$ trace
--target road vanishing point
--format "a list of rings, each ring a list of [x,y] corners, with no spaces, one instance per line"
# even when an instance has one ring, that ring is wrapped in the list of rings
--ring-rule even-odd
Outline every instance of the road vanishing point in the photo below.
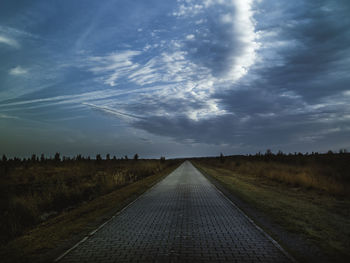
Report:
[[[235,205],[228,199],[197,170],[190,162],[186,161],[174,171],[114,217],[92,235],[81,242],[56,260],[60,262],[140,262],[228,262],[293,262],[292,258],[270,237],[258,227]]]

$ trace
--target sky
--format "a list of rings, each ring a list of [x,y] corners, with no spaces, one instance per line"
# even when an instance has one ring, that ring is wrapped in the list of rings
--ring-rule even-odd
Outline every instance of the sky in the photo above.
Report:
[[[350,149],[350,0],[146,0],[106,0],[102,1],[70,0],[2,0],[0,4],[0,154],[23,157],[34,154],[92,155],[109,153],[118,157],[138,153],[141,158],[206,156],[256,153],[262,151],[305,152]]]

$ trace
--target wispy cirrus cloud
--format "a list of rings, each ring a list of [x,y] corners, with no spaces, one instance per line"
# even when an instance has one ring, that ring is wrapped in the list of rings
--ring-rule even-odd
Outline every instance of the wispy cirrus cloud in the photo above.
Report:
[[[11,115],[5,114],[0,113],[0,119],[21,119],[19,117]]]
[[[192,120],[198,120],[202,118],[208,118],[227,113],[220,106],[217,99],[210,96],[219,89],[230,86],[246,74],[256,58],[256,52],[259,46],[254,28],[252,1],[232,1],[227,2],[219,1],[179,1],[179,8],[171,14],[182,23],[192,25],[187,28],[178,28],[179,32],[174,34],[174,38],[167,41],[166,46],[161,39],[159,43],[146,46],[138,50],[118,50],[105,56],[89,57],[84,65],[97,76],[97,80],[114,87],[120,88],[128,83],[140,87],[156,85],[162,85],[162,89],[150,94],[150,99],[162,106],[154,111],[148,111],[149,115],[169,114],[168,109],[172,107],[173,100],[187,102],[187,106],[171,112],[173,116],[184,114]],[[214,12],[216,16],[203,19],[208,12]],[[151,33],[157,34],[163,30],[155,30]],[[141,97],[137,104],[143,104]]]
[[[4,26],[0,24],[0,44],[4,45],[9,46],[15,49],[19,49],[22,48],[21,41],[28,38],[31,39],[40,39],[40,37],[29,32],[12,27]]]
[[[192,19],[192,23],[196,25],[192,30],[191,34],[187,35],[188,44],[188,48],[193,60],[206,66],[218,80],[224,80],[232,82],[237,81],[247,73],[256,60],[256,53],[259,48],[258,35],[255,30],[255,25],[253,5],[253,0],[246,1],[242,0],[238,1],[222,1],[218,0],[202,1],[188,1],[182,0],[180,4],[178,11],[172,14],[181,19]],[[216,14],[208,16],[208,13]]]
[[[115,86],[117,80],[126,76],[133,70],[140,66],[132,61],[135,56],[140,55],[141,51],[128,50],[124,50],[126,51],[117,52],[103,56],[94,56],[87,59],[88,70],[96,74],[101,74],[101,80],[106,84],[111,86]]]
[[[141,120],[146,118],[139,116],[135,116],[137,115],[130,114],[116,110],[107,106],[100,106],[90,103],[83,103],[83,105],[85,105],[97,110],[105,113],[111,115],[121,118],[129,120],[137,119]]]
[[[192,119],[208,118],[226,113],[217,102],[217,100],[209,97],[218,89],[230,85],[245,75],[250,66],[254,63],[256,51],[258,47],[252,19],[251,2],[237,4],[233,2],[226,4],[215,2],[200,4],[194,1],[188,3],[185,9],[180,4],[180,11],[173,14],[181,19],[190,19],[195,27],[190,29],[188,33],[171,40],[166,47],[158,48],[158,52],[154,55],[154,50],[145,47],[142,52],[131,50],[121,51],[98,58],[89,58],[96,65],[90,68],[92,72],[101,74],[100,78],[107,84],[115,86],[118,82],[122,83],[130,82],[139,86],[152,85],[163,85],[163,90],[152,94],[153,101],[162,101],[163,110],[159,109],[154,113],[166,112],[170,105],[174,99],[187,101],[187,107],[172,112],[173,115],[181,115],[185,114]],[[206,21],[206,25],[196,28],[196,22],[204,9],[212,8],[206,12],[214,10],[218,5],[224,10],[218,9],[220,16],[217,20]],[[138,59],[141,55],[151,58],[145,61]],[[240,14],[235,16],[234,12]]]
[[[12,107],[24,107],[21,109],[25,109],[25,107],[38,107],[36,108],[55,106],[60,105],[64,105],[75,104],[81,105],[88,102],[104,102],[109,99],[118,97],[119,96],[124,96],[130,94],[146,93],[152,91],[162,88],[160,87],[153,87],[151,88],[118,90],[110,89],[106,89],[98,91],[88,92],[76,94],[47,97],[37,99],[17,100],[10,102],[3,102],[0,104],[0,108],[5,108],[9,109]]]
[[[153,115],[165,114],[167,111],[167,104],[172,104],[172,101],[177,100],[189,101],[194,100],[203,105],[200,109],[194,109],[189,105],[185,108],[179,109],[170,113],[174,115],[187,113],[190,118],[198,119],[202,116],[208,117],[211,111],[217,113],[221,112],[214,105],[216,101],[209,98],[213,85],[214,81],[208,69],[202,66],[196,64],[186,58],[186,52],[180,50],[181,45],[177,41],[177,45],[174,45],[172,50],[165,51],[143,63],[137,60],[137,56],[140,55],[140,51],[120,51],[118,55],[112,54],[102,57],[88,59],[93,61],[94,65],[90,70],[99,75],[97,79],[108,85],[123,87],[124,83],[131,83],[137,87],[149,87],[158,86],[162,88],[154,90],[150,93],[141,95],[138,101],[133,100],[131,104],[135,103],[146,106],[143,102],[146,98],[153,101],[153,104],[159,101],[158,105],[165,107],[147,111],[147,115]],[[208,114],[200,113],[203,109],[205,104],[209,107],[204,111]],[[124,58],[120,62],[118,58]]]
[[[24,68],[21,67],[21,66],[17,66],[9,70],[9,74],[15,76],[19,76],[26,75],[28,72],[28,70]]]
[[[20,47],[20,45],[17,40],[14,39],[10,37],[2,35],[0,35],[0,45],[2,44],[8,46],[13,47],[11,48],[19,49]]]

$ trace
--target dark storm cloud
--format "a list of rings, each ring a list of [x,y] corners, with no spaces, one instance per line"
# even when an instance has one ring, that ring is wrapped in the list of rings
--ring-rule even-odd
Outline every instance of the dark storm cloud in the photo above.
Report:
[[[281,5],[282,1],[263,1],[255,7],[261,11],[256,14],[257,25],[255,29],[261,33],[262,48],[258,53],[261,59],[240,82],[234,83],[231,90],[219,91],[210,97],[220,100],[219,105],[225,109],[227,114],[200,120],[192,120],[183,115],[177,118],[163,117],[155,117],[148,120],[135,123],[137,127],[152,133],[175,138],[184,142],[188,140],[198,143],[242,145],[251,148],[257,147],[268,148],[273,146],[286,149],[314,147],[314,149],[350,146],[343,143],[350,131],[349,91],[350,87],[350,3],[346,1],[299,1]],[[226,60],[228,54],[235,51],[235,47],[227,47],[230,34],[225,26],[216,31],[216,24],[208,26],[211,39],[217,39],[219,44],[211,44],[204,38],[199,38],[199,43],[191,43],[189,47],[196,47],[195,60],[211,66],[214,72],[221,72],[231,62]]]
[[[259,80],[251,85],[260,86],[266,89],[287,90],[292,91],[303,96],[305,100],[312,102],[316,101],[321,98],[339,92],[347,90],[350,82],[349,67],[350,59],[350,5],[348,1],[296,1],[295,5],[289,4],[284,8],[280,9],[280,13],[274,21],[266,22],[261,27],[257,26],[257,30],[262,30],[262,32],[277,32],[276,36],[268,39],[272,45],[276,43],[275,49],[277,53],[283,61],[281,65],[273,66],[269,65],[264,69],[258,69],[256,73],[259,75]],[[263,15],[267,15],[276,4],[271,1],[265,1],[261,8],[264,10],[256,19],[261,19]],[[278,41],[284,41],[286,44],[282,47],[278,47]],[[273,58],[267,57],[267,61],[273,62]],[[282,19],[284,23],[276,23]]]
[[[234,62],[232,58],[238,56],[241,51],[244,44],[235,37],[237,33],[231,23],[224,23],[220,20],[220,16],[227,15],[234,18],[235,14],[233,8],[228,10],[221,6],[216,6],[208,10],[208,16],[206,16],[204,21],[197,29],[194,34],[194,40],[188,40],[186,43],[188,52],[189,52],[191,60],[210,69],[213,75],[219,77],[226,73]]]
[[[330,113],[326,112],[324,113],[306,114],[304,113],[292,114],[288,116],[272,116],[256,114],[254,115],[243,115],[237,116],[230,114],[207,120],[193,121],[183,116],[175,119],[156,117],[134,123],[136,127],[147,131],[153,134],[174,138],[177,141],[185,144],[189,143],[198,144],[209,144],[223,146],[227,145],[233,147],[239,146],[240,151],[264,150],[270,148],[276,151],[280,149],[288,151],[294,151],[326,150],[329,145],[328,140],[332,141],[333,147],[350,147],[345,143],[350,131],[349,119],[341,120],[341,114],[337,113],[333,113],[333,121],[328,120]],[[334,145],[334,141],[339,142]]]

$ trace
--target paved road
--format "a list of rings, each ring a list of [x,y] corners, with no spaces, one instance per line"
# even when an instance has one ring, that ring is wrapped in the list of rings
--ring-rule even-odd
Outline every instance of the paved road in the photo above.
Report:
[[[197,262],[290,262],[288,258],[254,225],[227,199],[189,162],[185,162],[177,169],[112,220],[94,235],[64,257],[60,262]]]

